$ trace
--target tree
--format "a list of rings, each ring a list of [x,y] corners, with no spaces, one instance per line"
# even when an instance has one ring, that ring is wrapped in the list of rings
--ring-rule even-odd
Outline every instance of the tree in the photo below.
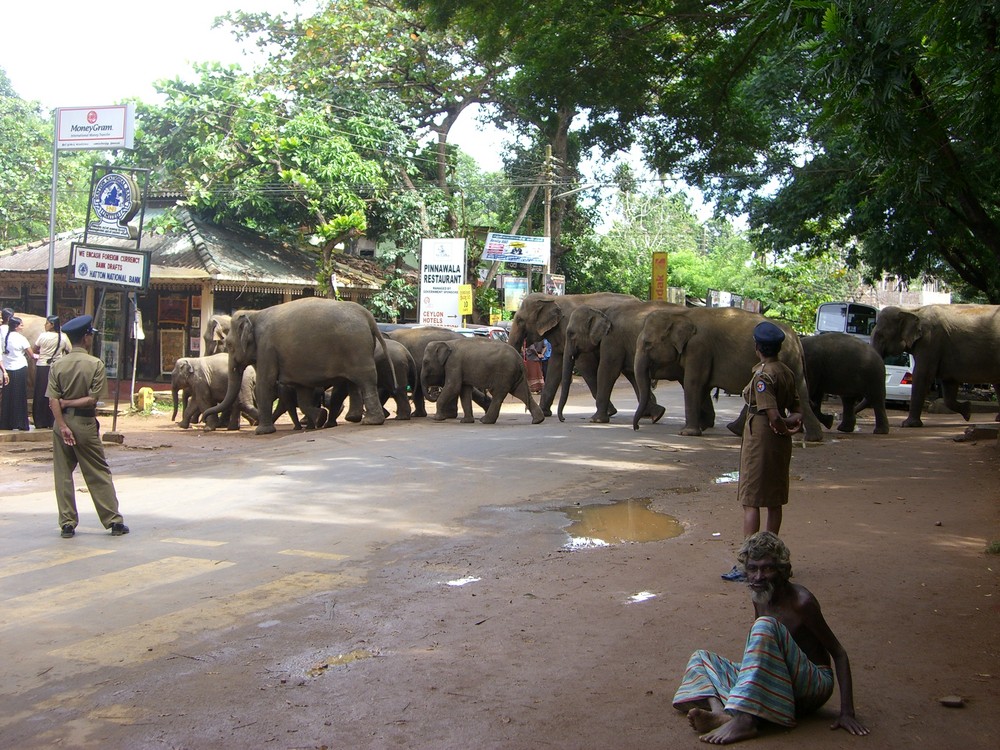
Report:
[[[289,99],[235,68],[210,64],[195,67],[202,78],[194,84],[176,80],[156,84],[167,100],[163,106],[139,105],[136,151],[123,158],[154,167],[157,188],[183,191],[186,202],[216,222],[242,225],[259,233],[286,240],[310,239],[321,248],[322,260],[319,277],[321,287],[328,283],[330,255],[338,244],[363,232],[367,224],[366,209],[385,195],[394,164],[402,158],[385,146],[405,141],[389,119],[366,116],[360,110],[347,117],[320,103]]]
[[[21,99],[13,89],[5,72],[0,68],[0,159],[0,231],[0,249],[48,237],[51,205],[53,122],[42,113],[38,104]],[[56,231],[81,228],[85,220],[91,163],[97,159],[92,153],[65,152],[59,155],[59,184],[57,188]]]
[[[997,215],[1000,172],[995,166],[999,134],[995,96],[1000,67],[997,51],[1000,9],[989,0],[899,0],[893,3],[857,3],[850,0],[726,0],[709,4],[687,0],[643,0],[631,3],[598,3],[593,0],[554,0],[540,5],[521,0],[413,0],[441,24],[456,24],[508,56],[520,91],[550,92],[558,87],[587,118],[585,137],[612,151],[639,135],[651,167],[703,189],[726,213],[748,212],[759,248],[820,254],[834,247],[848,247],[851,262],[910,278],[947,269],[993,302],[1000,302],[1000,226]]]

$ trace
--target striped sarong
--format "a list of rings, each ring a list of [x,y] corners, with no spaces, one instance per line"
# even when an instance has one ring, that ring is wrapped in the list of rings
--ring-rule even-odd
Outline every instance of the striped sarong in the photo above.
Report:
[[[819,709],[833,693],[833,670],[828,666],[815,665],[798,646],[785,627],[773,617],[765,616],[756,619],[749,634],[742,662],[737,664],[714,653],[702,650],[696,651],[690,659],[681,684],[673,699],[674,708],[687,711],[685,704],[710,698],[719,698],[727,712],[739,711],[782,726],[794,727],[796,715],[803,715]]]

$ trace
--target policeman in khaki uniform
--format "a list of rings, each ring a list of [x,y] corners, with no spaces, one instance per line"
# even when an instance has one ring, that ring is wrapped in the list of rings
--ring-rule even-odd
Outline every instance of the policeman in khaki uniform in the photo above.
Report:
[[[53,432],[53,460],[55,488],[62,538],[73,538],[79,519],[75,499],[73,471],[79,465],[102,525],[111,530],[112,537],[129,533],[129,528],[124,524],[110,470],[100,438],[96,412],[97,401],[105,386],[106,376],[104,362],[88,353],[93,340],[92,316],[77,316],[61,327],[73,345],[72,352],[63,356],[51,366],[46,394],[49,399],[55,425]]]
[[[742,393],[747,406],[747,416],[743,431],[740,461],[738,499],[744,510],[743,531],[746,538],[760,531],[762,506],[767,508],[766,530],[778,535],[782,519],[782,506],[788,502],[790,461],[792,449],[791,435],[802,428],[801,406],[796,391],[794,373],[777,358],[786,334],[776,325],[767,321],[758,324],[753,331],[755,348],[761,363],[754,368],[750,382]],[[722,576],[725,580],[746,581],[745,574],[735,565],[732,570]]]

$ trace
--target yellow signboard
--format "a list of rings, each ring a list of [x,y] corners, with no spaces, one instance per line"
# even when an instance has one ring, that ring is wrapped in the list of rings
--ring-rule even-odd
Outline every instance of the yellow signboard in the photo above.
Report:
[[[459,285],[459,298],[458,303],[459,309],[458,311],[460,315],[471,315],[473,311],[473,302],[472,285]]]
[[[651,300],[658,301],[667,301],[668,273],[668,253],[660,251],[654,251],[652,254],[652,267]]]

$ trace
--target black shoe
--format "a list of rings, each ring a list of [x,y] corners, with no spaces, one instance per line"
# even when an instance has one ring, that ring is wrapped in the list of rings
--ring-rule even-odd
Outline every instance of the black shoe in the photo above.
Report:
[[[75,533],[75,528],[70,524],[66,524],[61,527],[61,532],[60,536],[63,538],[70,538],[74,537]]]
[[[733,582],[746,582],[747,580],[746,574],[735,565],[728,573],[721,574],[722,579]]]
[[[119,536],[124,535],[129,533],[129,528],[123,523],[113,523],[111,526],[111,536]]]

